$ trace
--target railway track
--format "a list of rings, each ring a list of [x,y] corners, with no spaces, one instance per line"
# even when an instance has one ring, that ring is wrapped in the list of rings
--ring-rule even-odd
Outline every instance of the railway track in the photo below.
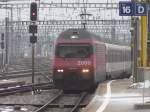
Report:
[[[13,64],[8,65],[8,66],[7,70],[6,68],[1,69],[0,72],[0,80],[7,79],[17,78],[24,77],[30,77],[32,73],[32,68],[31,70],[32,66],[31,59],[29,58],[22,58],[24,59],[19,59],[15,61],[18,62]],[[36,75],[40,75],[46,77],[48,76],[46,75],[51,73],[51,65],[50,60],[49,60],[46,58],[37,58],[35,64],[35,69],[34,67],[35,73]]]
[[[52,97],[54,98],[44,104],[43,106],[33,112],[41,112],[47,109],[48,105],[50,104],[60,97],[63,93],[61,90],[55,97]]]
[[[8,75],[18,74],[23,73],[31,73],[33,71],[30,69],[26,69],[28,70],[21,70],[8,72],[0,73],[1,76]],[[36,69],[36,71],[37,71],[37,70]]]
[[[61,90],[59,93],[50,100],[47,102],[42,106],[33,112],[44,112],[50,108],[60,108],[64,107],[65,108],[69,108],[68,112],[76,112],[80,109],[78,108],[82,108],[86,106],[86,104],[81,104],[83,100],[84,100],[87,95],[87,94],[88,93],[84,92],[80,94],[79,95],[77,99],[74,104],[59,104],[59,99],[60,99],[65,96]]]
[[[32,75],[32,70],[22,70],[20,71],[15,71],[2,74],[0,72],[0,80],[6,79],[10,79],[24,77],[31,77]],[[49,74],[49,71],[42,71],[38,72],[40,71],[35,71],[35,74],[38,75]]]
[[[5,65],[2,71],[2,67],[1,70],[0,71],[6,72],[4,71],[8,70],[6,71],[18,70],[16,71],[25,70],[29,70],[30,69],[31,71],[32,66],[32,62],[31,58],[26,58],[28,59],[25,58],[21,58],[23,59],[17,59],[16,62],[12,63],[10,63],[7,67],[7,69]],[[51,65],[52,62],[48,59],[42,59],[39,58],[35,59],[35,69],[38,70],[43,70],[41,69],[45,70],[49,70],[50,69],[52,64]]]
[[[49,89],[54,89],[55,88],[53,84],[47,83],[42,83],[40,84],[28,84],[20,85],[13,87],[4,88],[0,88],[0,96],[5,96],[14,94],[18,93],[22,93],[26,92],[33,91],[33,87],[35,91]]]
[[[27,102],[30,104],[24,104],[21,102],[19,103],[18,101],[18,104],[14,102],[15,103],[5,103],[4,105],[3,101],[0,105],[1,106],[11,106],[13,107],[18,106],[22,107],[26,106],[28,107],[32,106],[33,108],[32,112],[42,112],[49,111],[49,109],[59,108],[61,112],[62,109],[67,109],[68,112],[76,112],[81,108],[85,107],[87,104],[82,102],[85,98],[87,94],[88,93],[75,94],[71,94],[71,96],[66,96],[69,94],[64,94],[61,90],[58,94],[48,101],[46,102],[44,99],[45,103],[43,105],[43,100],[41,103],[37,103],[37,102],[32,104],[32,102]],[[23,93],[32,91],[34,86],[34,90],[36,91],[49,89],[55,89],[54,85],[52,83],[34,84],[36,85],[31,84],[27,85],[28,84],[22,84],[21,82],[21,85],[14,87],[8,87],[1,89],[0,87],[0,97],[3,98],[2,96],[6,96],[11,95],[14,97],[16,97],[12,95],[18,93]],[[31,64],[29,61],[29,63],[25,61],[25,63],[20,65],[19,64],[15,66],[15,65],[10,67],[12,67],[8,73],[0,73],[0,79],[10,79],[24,77],[28,77],[32,76]],[[35,74],[37,75],[39,75],[48,76],[44,73],[50,73],[50,66],[52,65],[37,63],[40,65],[36,65],[35,70]],[[71,103],[66,102],[65,103],[64,99],[69,99],[67,100],[71,99],[69,98],[74,99],[69,101],[74,101]],[[44,91],[41,93],[45,93],[48,91]],[[61,101],[64,101],[63,105],[61,102]],[[22,94],[25,95],[26,98],[26,94]],[[37,110],[34,109],[36,108]],[[49,90],[51,91],[53,90]],[[3,77],[4,76],[6,77]],[[34,110],[36,111],[33,111]]]
[[[31,71],[32,65],[33,64],[28,64],[30,65],[13,65],[8,68],[11,68],[17,70],[25,70],[28,69],[26,70],[30,69]],[[38,64],[35,64],[35,70],[44,69],[48,70],[50,67],[51,69],[50,65],[51,67],[50,63],[46,64],[40,64],[42,63]]]
[[[11,68],[17,69],[18,71],[18,68],[23,70],[24,69],[31,69],[32,67],[32,63],[30,62],[32,62],[31,58],[27,59],[21,59],[15,63],[13,63],[10,65],[8,66]],[[52,61],[48,59],[43,59],[37,58],[39,59],[35,59],[35,68],[37,69],[41,68],[45,68],[43,69],[48,68],[48,70],[51,66]]]
[[[14,99],[14,103],[12,103],[13,101],[9,103],[2,102],[1,101],[0,105],[2,108],[5,107],[12,106],[10,107],[14,109],[15,112],[15,107],[24,108],[24,107],[27,108],[28,111],[33,112],[45,112],[54,111],[61,112],[65,110],[65,112],[77,112],[82,108],[83,108],[88,104],[90,100],[86,100],[90,98],[89,97],[87,93],[85,92],[78,94],[65,94],[61,91],[58,90],[54,88],[48,87],[51,89],[53,89],[49,91],[49,92],[55,90],[53,91],[57,90],[57,92],[52,93],[52,96],[51,97],[47,96],[45,96],[46,94],[44,93],[48,90],[42,92],[41,94],[34,94],[40,97],[42,96],[39,95],[44,95],[43,98],[44,96],[46,100],[44,104],[42,98],[41,101],[37,102],[32,102],[33,99],[32,98],[30,103],[30,101],[25,101],[26,103],[18,101],[20,102],[16,103]],[[30,91],[32,91],[32,84],[31,87],[20,87],[23,89],[19,90],[19,89],[14,90],[14,93],[12,91],[8,91],[2,92],[0,90],[0,93],[4,93],[2,94],[0,94],[0,96],[7,95],[11,95],[10,98],[10,99],[13,98],[12,94],[16,93],[22,93]],[[37,85],[36,88],[37,90],[42,88],[42,89],[46,88],[47,90],[47,86],[45,86],[47,84],[41,84],[39,85]],[[24,99],[21,94],[21,97],[19,97]],[[48,98],[49,98],[51,99],[48,100]],[[2,100],[4,100],[3,97]],[[32,109],[30,108],[31,106],[32,108]],[[40,86],[42,85],[44,86]],[[25,93],[24,95],[26,95]],[[7,102],[7,100],[5,101]],[[29,107],[29,111],[28,109]],[[90,96],[91,98],[91,95]]]

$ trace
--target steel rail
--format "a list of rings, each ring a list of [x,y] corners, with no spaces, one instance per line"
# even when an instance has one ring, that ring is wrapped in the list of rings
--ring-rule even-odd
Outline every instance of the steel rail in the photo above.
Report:
[[[75,105],[70,112],[77,112],[77,110],[78,110],[81,103],[87,95],[87,92],[83,92],[82,94],[81,92],[81,95],[79,99],[77,101]]]
[[[13,74],[4,76],[0,76],[0,80],[7,79],[17,78],[24,77],[30,77],[32,73],[21,73],[23,74],[19,73],[21,74]],[[36,75],[40,75],[44,72],[35,72]]]
[[[60,97],[63,93],[63,91],[61,91],[54,97],[52,98],[54,99],[52,99],[45,104],[43,106],[33,112],[43,112],[49,105],[51,103]]]
[[[0,74],[0,75],[7,74],[17,74],[30,72],[33,71],[31,69],[27,69],[27,70],[14,71],[9,72],[5,73],[7,72],[1,73]]]
[[[21,103],[23,104],[17,103],[13,104],[9,103],[11,104],[7,103],[2,103],[4,104],[0,103],[0,106],[16,106],[14,105],[21,106],[30,106],[39,107],[39,109],[42,105],[43,107],[43,104],[29,104]],[[49,104],[47,108],[60,108],[60,104],[50,103],[52,104]],[[64,104],[63,107],[66,108],[73,108],[74,106],[74,104]],[[79,108],[82,108],[86,106],[88,104],[81,104],[80,103]]]
[[[13,87],[8,88],[10,87],[7,88],[1,88],[0,91],[0,95],[8,95],[12,93],[12,94],[15,93],[24,91],[28,91],[32,90],[33,85],[35,88],[35,90],[40,89],[50,88],[54,88],[54,85],[53,85],[49,83],[40,83],[38,84],[30,84],[26,85],[28,84],[22,85],[20,85]]]

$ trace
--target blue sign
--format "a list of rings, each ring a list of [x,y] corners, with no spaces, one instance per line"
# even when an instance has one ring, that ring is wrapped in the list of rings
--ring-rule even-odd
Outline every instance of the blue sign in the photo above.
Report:
[[[133,2],[126,2],[128,1],[124,2],[126,1],[122,1],[120,2],[119,3],[119,15],[122,16],[133,16],[134,12],[134,6],[135,6]]]
[[[133,2],[121,1],[119,3],[119,16],[143,16],[147,15],[147,10],[148,12],[147,5],[144,3],[136,2],[138,3]]]
[[[133,15],[138,16],[146,16],[147,14],[147,5],[144,3],[136,3],[135,6],[135,14]]]

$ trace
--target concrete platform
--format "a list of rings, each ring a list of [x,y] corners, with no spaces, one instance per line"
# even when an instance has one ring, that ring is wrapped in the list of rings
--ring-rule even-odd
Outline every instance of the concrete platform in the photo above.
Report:
[[[150,88],[147,88],[143,90],[143,88],[137,88],[130,85],[134,84],[132,83],[132,79],[117,79],[119,80],[107,81],[100,84],[99,85],[97,89],[94,97],[87,107],[83,109],[83,112],[148,112],[150,111],[149,106],[148,104],[142,107],[142,105],[138,105],[143,103],[143,93],[144,91],[145,99],[144,97],[144,102],[149,102],[150,100]]]
[[[145,104],[141,103],[139,104],[135,104],[134,108],[137,109],[150,109],[150,103],[143,103]]]

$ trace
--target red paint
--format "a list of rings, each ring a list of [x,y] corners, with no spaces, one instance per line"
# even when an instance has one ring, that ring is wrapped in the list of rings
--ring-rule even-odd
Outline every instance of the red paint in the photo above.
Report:
[[[105,44],[102,42],[97,41],[90,39],[84,39],[76,40],[70,41],[72,40],[67,40],[59,38],[56,42],[56,47],[59,44],[65,44],[63,43],[68,44],[66,43],[72,44],[70,43],[75,44],[75,43],[78,44],[89,44],[96,48],[96,52],[94,51],[92,55],[88,58],[83,59],[79,58],[64,58],[66,59],[60,58],[55,56],[54,61],[54,65],[53,65],[55,70],[61,68],[59,69],[64,69],[65,72],[67,72],[67,70],[76,69],[80,70],[84,68],[88,68],[92,70],[92,71],[95,70],[95,72],[100,73],[106,72],[105,71],[106,67],[105,58]],[[79,61],[83,62],[83,64],[79,64]],[[88,64],[86,64],[84,63],[88,62]]]

